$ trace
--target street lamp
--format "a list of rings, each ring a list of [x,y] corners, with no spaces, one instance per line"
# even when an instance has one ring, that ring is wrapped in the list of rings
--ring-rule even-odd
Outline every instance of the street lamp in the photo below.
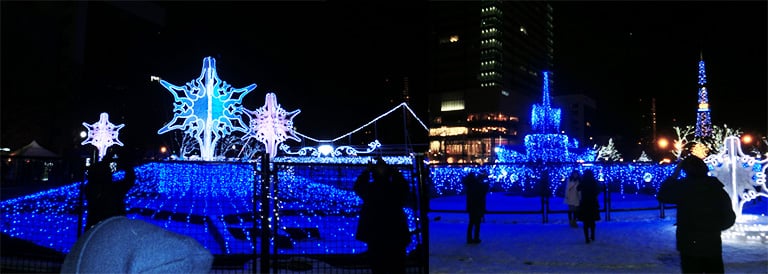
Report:
[[[659,138],[657,142],[658,147],[663,150],[667,148],[669,144],[669,141],[665,138]]]
[[[751,144],[752,140],[752,136],[748,134],[746,134],[741,137],[741,140],[744,145],[745,144]]]

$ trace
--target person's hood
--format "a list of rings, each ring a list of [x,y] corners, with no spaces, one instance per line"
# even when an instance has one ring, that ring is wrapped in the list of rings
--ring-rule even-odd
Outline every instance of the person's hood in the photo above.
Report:
[[[144,221],[129,219],[124,216],[116,216],[102,221],[84,233],[76,242],[62,264],[61,273],[209,273],[212,266],[213,257],[208,250],[193,238],[172,232]]]

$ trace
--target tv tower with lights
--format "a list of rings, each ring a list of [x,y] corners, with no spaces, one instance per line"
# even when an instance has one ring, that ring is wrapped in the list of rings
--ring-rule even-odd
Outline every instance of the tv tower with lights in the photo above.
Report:
[[[695,133],[695,137],[699,138],[704,137],[708,137],[712,134],[712,129],[708,99],[708,93],[706,85],[706,79],[705,64],[703,58],[703,53],[700,53],[700,60],[698,66],[698,105],[696,125]]]

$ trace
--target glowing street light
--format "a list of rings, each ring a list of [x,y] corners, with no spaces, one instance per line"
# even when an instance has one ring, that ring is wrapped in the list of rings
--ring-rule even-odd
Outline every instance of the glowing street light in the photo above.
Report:
[[[752,141],[752,136],[748,134],[746,134],[741,137],[741,139],[742,143],[746,144],[750,144],[753,140]]]
[[[665,138],[660,138],[657,142],[659,148],[664,149],[666,149],[668,147],[669,143],[669,141]]]

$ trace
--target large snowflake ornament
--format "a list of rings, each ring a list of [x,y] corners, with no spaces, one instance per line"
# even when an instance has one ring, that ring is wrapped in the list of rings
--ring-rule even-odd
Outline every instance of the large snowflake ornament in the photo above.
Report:
[[[203,61],[202,71],[199,77],[183,86],[176,86],[161,79],[160,84],[168,90],[174,97],[174,115],[173,120],[157,131],[159,135],[174,129],[179,129],[196,139],[200,146],[200,159],[208,161],[215,159],[214,150],[219,140],[235,131],[248,131],[241,118],[242,98],[257,87],[255,83],[242,88],[236,89],[219,78],[216,71],[215,59],[207,56]]]
[[[98,159],[100,162],[106,154],[109,147],[115,145],[123,146],[122,142],[118,140],[119,130],[124,127],[125,124],[115,125],[109,121],[109,115],[106,113],[101,113],[99,121],[93,124],[81,123],[88,129],[87,138],[81,143],[82,145],[89,144],[94,145],[98,151]]]
[[[768,166],[768,159],[759,160],[742,152],[740,139],[736,136],[730,136],[725,138],[723,147],[718,154],[708,156],[703,160],[709,165],[711,175],[718,178],[721,182],[725,183],[725,189],[731,198],[732,206],[738,217],[741,217],[743,205],[747,202],[760,196],[768,197],[768,189],[766,189],[766,169]]]
[[[264,106],[253,111],[244,108],[245,114],[250,118],[249,129],[244,137],[241,138],[244,140],[254,138],[264,144],[267,152],[271,158],[275,157],[279,145],[288,139],[292,139],[296,141],[300,141],[299,137],[295,134],[293,127],[293,118],[300,113],[299,109],[289,112],[285,110],[278,104],[274,93],[266,93]]]

